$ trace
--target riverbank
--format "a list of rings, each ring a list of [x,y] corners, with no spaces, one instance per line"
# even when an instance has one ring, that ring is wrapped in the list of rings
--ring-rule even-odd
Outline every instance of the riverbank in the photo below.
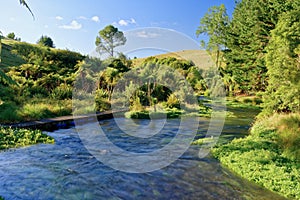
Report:
[[[299,150],[300,136],[299,132],[300,124],[300,115],[294,114],[292,115],[277,115],[267,118],[261,118],[252,126],[250,135],[244,138],[235,139],[229,143],[216,146],[212,151],[212,153],[223,165],[242,177],[254,182],[268,189],[288,198],[296,199],[300,199],[300,164],[299,160],[300,156]]]

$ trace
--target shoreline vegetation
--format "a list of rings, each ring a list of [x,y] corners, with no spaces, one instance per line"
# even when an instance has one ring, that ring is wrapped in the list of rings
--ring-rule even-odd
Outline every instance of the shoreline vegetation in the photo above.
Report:
[[[6,150],[6,149],[23,147],[35,144],[43,143],[46,144],[52,144],[55,142],[53,138],[43,133],[39,130],[35,130],[11,128],[6,128],[0,127],[0,151]]]
[[[249,131],[249,134],[244,137],[227,141],[221,140],[216,146],[211,149],[212,156],[219,160],[223,166],[239,176],[257,184],[287,198],[296,199],[300,199],[300,137],[299,133],[300,127],[300,113],[291,113],[287,114],[277,114],[267,117],[261,114],[257,116]],[[255,97],[245,97],[231,98],[227,104],[228,110],[240,109],[244,108],[253,109],[261,110],[261,107],[255,104]],[[201,138],[194,141],[192,145],[202,145],[214,141],[210,138]]]
[[[235,139],[226,144],[218,145],[212,149],[212,155],[223,163],[221,164],[240,176],[258,184],[270,190],[288,198],[295,199],[300,199],[300,149],[299,151],[300,141],[299,131],[300,125],[300,114],[275,114],[268,118],[258,118],[252,127],[249,135],[244,138]]]

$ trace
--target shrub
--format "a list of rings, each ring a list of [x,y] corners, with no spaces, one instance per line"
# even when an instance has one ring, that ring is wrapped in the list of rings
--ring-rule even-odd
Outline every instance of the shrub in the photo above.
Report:
[[[62,100],[67,99],[71,99],[72,97],[73,88],[70,86],[66,84],[61,84],[61,85],[52,90],[51,96],[53,99]]]
[[[175,108],[180,109],[180,103],[178,99],[175,94],[171,94],[168,98],[166,103],[166,107],[169,108]]]

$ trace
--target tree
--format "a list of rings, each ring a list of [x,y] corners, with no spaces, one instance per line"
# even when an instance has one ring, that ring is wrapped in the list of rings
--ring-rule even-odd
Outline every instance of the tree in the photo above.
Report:
[[[124,32],[117,30],[119,29],[111,25],[109,25],[102,29],[103,30],[99,31],[99,35],[96,38],[95,45],[97,46],[97,50],[100,54],[104,53],[108,53],[110,57],[114,57],[114,53],[115,47],[123,45],[126,43],[126,38],[123,33]]]
[[[204,41],[201,41],[203,46],[209,51],[212,56],[215,56],[216,61],[215,61],[217,68],[221,68],[220,55],[220,51],[224,49],[226,46],[225,47],[226,39],[226,33],[229,22],[229,18],[226,12],[226,9],[223,3],[219,6],[214,6],[209,9],[208,13],[206,13],[204,17],[200,20],[200,25],[196,33],[198,36],[202,34],[205,34],[209,36],[209,40],[206,44]]]
[[[298,10],[289,12],[285,14],[283,14],[275,28],[272,32],[270,42],[267,48],[266,63],[268,70],[269,82],[266,93],[264,95],[264,111],[269,114],[273,112],[300,112],[300,38],[300,8]]]
[[[267,46],[271,37],[271,32],[275,27],[281,14],[291,10],[299,4],[299,1],[273,0],[264,1],[258,0],[242,0],[237,2],[231,21],[227,27],[225,40],[226,50],[222,52],[226,63],[226,66],[223,72],[234,78],[231,82],[235,82],[234,92],[235,94],[239,93],[252,94],[261,91],[265,91],[267,84],[267,69],[265,61],[266,49]],[[218,29],[222,30],[222,26]]]
[[[53,41],[50,37],[46,36],[41,36],[41,37],[37,42],[37,44],[48,47],[55,48]]]
[[[16,33],[12,32],[8,34],[7,37],[7,38],[12,39],[14,40],[15,38],[15,34]]]
[[[16,36],[14,32],[12,32],[8,34],[7,37],[8,38],[14,40],[20,41],[21,39],[17,37]]]

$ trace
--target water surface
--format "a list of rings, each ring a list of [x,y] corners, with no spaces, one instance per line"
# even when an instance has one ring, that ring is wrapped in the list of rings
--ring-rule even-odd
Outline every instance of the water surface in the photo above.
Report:
[[[115,170],[103,164],[87,151],[74,128],[70,128],[47,133],[55,138],[55,144],[40,144],[24,148],[8,150],[0,153],[0,195],[7,199],[66,199],[70,200],[81,199],[274,199],[284,199],[238,177],[220,166],[219,162],[210,156],[203,158],[198,158],[199,147],[195,146],[190,147],[187,152],[176,161],[167,167],[153,172],[145,173],[127,173]],[[137,140],[119,131],[113,119],[99,122],[107,132],[109,138],[122,148],[137,152],[148,152],[168,143],[168,137],[174,137],[172,130],[176,131],[177,119],[168,120],[167,133],[152,138],[152,146],[143,139]],[[228,121],[224,128],[223,140],[232,138],[236,134],[246,134],[251,119],[238,117],[239,122]],[[209,120],[201,119],[198,137],[205,133]],[[146,120],[136,120],[136,124],[148,124]]]

